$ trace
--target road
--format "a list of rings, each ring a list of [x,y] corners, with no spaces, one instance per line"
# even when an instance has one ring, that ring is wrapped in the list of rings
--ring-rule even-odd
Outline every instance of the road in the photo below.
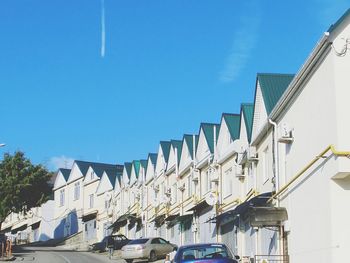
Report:
[[[114,257],[111,261],[106,254],[99,254],[87,252],[80,252],[64,250],[52,247],[28,247],[19,252],[13,254],[16,258],[15,262],[24,262],[47,263],[106,263],[104,262],[112,263],[125,263],[125,261],[119,258]],[[153,263],[163,263],[165,260],[159,260]],[[147,261],[140,261],[134,263],[147,263]]]

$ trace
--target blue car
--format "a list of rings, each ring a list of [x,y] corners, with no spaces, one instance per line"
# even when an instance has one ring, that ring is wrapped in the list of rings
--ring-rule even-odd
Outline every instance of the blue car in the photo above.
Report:
[[[191,262],[200,263],[237,263],[239,259],[239,256],[234,256],[231,252],[226,245],[218,243],[211,243],[207,244],[194,244],[190,245],[182,246],[178,249],[174,257],[173,262],[176,263],[193,263]]]

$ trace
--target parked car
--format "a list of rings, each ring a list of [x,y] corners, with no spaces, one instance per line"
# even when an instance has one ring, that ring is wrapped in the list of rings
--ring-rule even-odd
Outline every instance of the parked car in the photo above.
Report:
[[[130,241],[128,238],[123,235],[111,235],[103,238],[102,241],[92,244],[91,247],[92,250],[95,251],[103,252],[107,250],[108,239],[111,238],[113,239],[114,250],[119,250],[125,245],[129,243]]]
[[[238,256],[234,256],[231,252],[226,245],[218,243],[210,243],[208,244],[194,244],[190,245],[182,246],[178,249],[174,257],[173,262],[176,263],[180,263],[184,262],[188,263],[192,262],[196,262],[225,263],[237,263],[240,257]]]
[[[133,240],[123,247],[122,246],[121,252],[122,250],[121,256],[127,263],[131,263],[135,259],[147,259],[151,262],[156,260],[157,258],[164,257],[169,253],[177,249],[177,247],[175,244],[171,244],[170,242],[158,237],[154,238],[145,238],[137,239]]]

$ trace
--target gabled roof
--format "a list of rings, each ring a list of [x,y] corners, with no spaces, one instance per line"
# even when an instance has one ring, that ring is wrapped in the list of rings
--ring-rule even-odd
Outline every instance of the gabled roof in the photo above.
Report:
[[[241,116],[243,115],[244,120],[246,127],[248,140],[250,143],[251,139],[252,133],[253,120],[254,108],[254,104],[250,103],[242,103],[241,106]]]
[[[75,162],[78,167],[83,175],[84,176],[85,176],[90,166],[94,170],[95,174],[99,177],[101,177],[103,173],[106,169],[113,169],[117,166],[115,164],[99,163],[76,160]]]
[[[184,141],[186,141],[187,146],[191,157],[193,160],[193,135],[185,134],[184,137]],[[195,135],[195,145],[197,149],[198,144],[199,136],[197,135]]]
[[[171,143],[167,141],[162,141],[161,140],[160,145],[162,149],[163,155],[166,163],[167,163],[169,158],[170,150]]]
[[[149,153],[148,157],[151,161],[154,166],[156,165],[157,159],[157,154],[155,153]]]
[[[294,77],[296,75],[292,74],[288,74],[268,73],[258,73],[257,76],[257,83],[259,82],[262,94],[266,109],[268,115],[269,115],[288,86]]]
[[[148,160],[140,160],[140,163],[141,165],[144,169],[145,171],[147,168],[148,162],[146,161]]]
[[[201,123],[200,128],[203,129],[204,134],[210,151],[212,154],[214,151],[214,127],[216,127],[216,138],[218,138],[220,126],[219,124],[207,123]]]
[[[240,116],[239,114],[235,114],[223,113],[222,115],[222,119],[223,117],[225,121],[227,126],[230,133],[230,135],[233,141],[239,138],[240,129]]]
[[[182,141],[178,140],[171,140],[171,143],[174,149],[176,148],[177,150],[177,160],[179,161],[181,157],[182,145]]]
[[[122,175],[123,170],[123,166],[121,165],[115,165],[117,166],[113,169],[106,169],[105,172],[107,175],[113,187],[115,186],[115,184],[117,177],[119,180]]]
[[[125,162],[124,164],[124,168],[126,171],[127,177],[128,175],[128,179],[130,179],[132,166],[132,163],[128,162]]]
[[[61,172],[66,182],[67,182],[71,171],[71,169],[60,168],[58,171]]]
[[[137,179],[139,176],[140,166],[140,162],[139,160],[135,160],[132,162],[132,166],[135,172],[135,175]]]

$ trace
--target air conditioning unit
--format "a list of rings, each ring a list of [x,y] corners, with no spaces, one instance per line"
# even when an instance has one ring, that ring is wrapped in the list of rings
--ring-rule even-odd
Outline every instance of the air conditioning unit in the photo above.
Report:
[[[167,187],[165,191],[165,195],[170,196],[171,194],[171,188],[169,187]]]
[[[153,188],[154,191],[159,192],[159,185],[154,185]]]
[[[182,192],[185,190],[185,184],[184,183],[177,188]]]
[[[243,165],[237,165],[234,167],[232,168],[236,170],[235,171],[236,177],[241,178],[245,177],[244,170],[242,166]]]
[[[294,140],[292,133],[292,131],[287,123],[282,123],[279,129],[280,134],[281,136],[278,140],[278,142],[283,143],[291,144]]]
[[[258,157],[258,153],[256,152],[256,148],[252,146],[250,146],[247,151],[247,157],[248,161],[255,162],[257,162],[259,160]]]
[[[194,168],[193,168],[191,172],[192,176],[192,181],[198,182],[199,178],[200,171],[198,170],[200,169]]]

